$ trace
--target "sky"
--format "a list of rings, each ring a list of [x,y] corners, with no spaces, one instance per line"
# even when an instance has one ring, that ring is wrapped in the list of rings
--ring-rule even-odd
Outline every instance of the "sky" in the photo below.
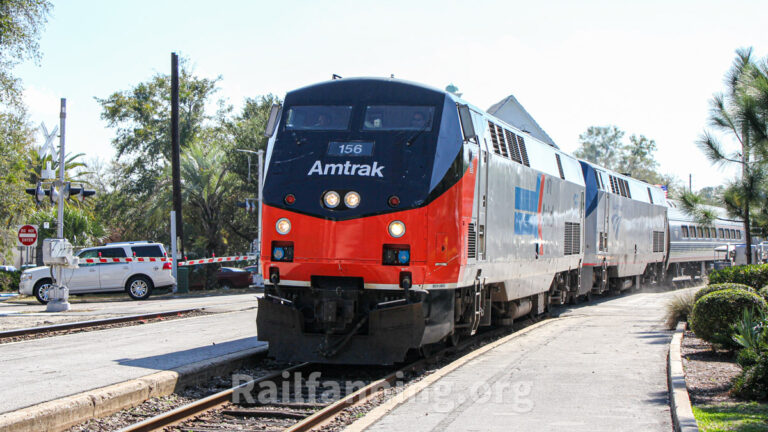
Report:
[[[172,51],[190,59],[196,75],[208,78],[221,77],[218,95],[239,110],[245,98],[272,93],[284,98],[286,91],[329,79],[332,74],[402,78],[441,88],[453,82],[468,102],[485,109],[512,93],[562,149],[572,153],[578,146],[579,136],[591,126],[615,125],[628,134],[641,134],[656,141],[660,172],[674,174],[686,184],[690,173],[694,189],[721,184],[733,177],[735,171],[713,167],[695,144],[708,125],[709,102],[713,94],[724,91],[724,78],[739,47],[752,47],[758,59],[768,56],[768,5],[763,0],[699,1],[482,1],[345,1],[341,0],[245,1],[70,1],[56,1],[40,40],[42,60],[20,64],[15,70],[25,86],[25,99],[33,124],[45,122],[49,130],[59,122],[59,99],[67,98],[66,151],[86,153],[85,159],[111,160],[115,153],[110,143],[116,133],[100,118],[101,108],[95,98],[104,98],[117,91],[125,91],[159,73],[169,74]]]

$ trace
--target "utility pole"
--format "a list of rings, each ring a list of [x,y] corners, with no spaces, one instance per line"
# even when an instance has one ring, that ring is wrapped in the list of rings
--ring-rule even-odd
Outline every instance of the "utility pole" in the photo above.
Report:
[[[177,234],[180,240],[180,249],[184,257],[184,242],[180,176],[180,143],[179,120],[179,85],[178,62],[178,55],[172,52],[171,59],[172,72],[171,75],[171,122],[172,166],[173,200],[173,207],[176,217],[176,228]]]

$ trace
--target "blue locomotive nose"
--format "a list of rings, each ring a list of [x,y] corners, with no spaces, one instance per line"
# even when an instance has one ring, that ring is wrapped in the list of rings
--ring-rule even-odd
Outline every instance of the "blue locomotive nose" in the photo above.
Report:
[[[398,261],[402,264],[408,264],[410,259],[410,255],[409,251],[405,250],[401,250],[398,254]]]

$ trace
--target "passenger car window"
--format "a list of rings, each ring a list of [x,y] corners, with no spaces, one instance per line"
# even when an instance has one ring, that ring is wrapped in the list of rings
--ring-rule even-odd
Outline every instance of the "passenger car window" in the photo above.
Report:
[[[79,265],[80,267],[89,266],[93,266],[97,264],[93,263],[87,263],[83,260],[89,258],[98,258],[98,250],[88,250],[84,251],[81,251],[81,252],[77,254],[81,261],[80,261]]]
[[[122,258],[126,257],[125,249],[121,248],[104,248],[102,249],[98,249],[97,252],[100,252],[102,258]]]
[[[363,131],[373,131],[377,130],[388,131],[401,130],[424,131],[431,131],[434,112],[434,107],[428,106],[390,106],[378,105],[376,106],[367,106],[365,113],[363,127]]]
[[[339,130],[347,130],[349,127],[349,121],[352,109],[352,106],[293,106],[288,109],[285,130],[312,130],[316,131]]]
[[[135,257],[163,257],[164,253],[159,245],[152,245],[150,246],[132,246],[131,251]]]
[[[689,231],[687,226],[682,226],[682,237],[689,237]]]

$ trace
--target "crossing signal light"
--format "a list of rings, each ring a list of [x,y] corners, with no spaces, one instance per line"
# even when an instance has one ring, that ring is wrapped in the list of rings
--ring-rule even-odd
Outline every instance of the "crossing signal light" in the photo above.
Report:
[[[243,208],[248,212],[256,212],[258,208],[257,200],[249,198],[242,202],[238,202],[236,203],[237,207]]]
[[[64,199],[74,198],[82,202],[84,198],[95,195],[96,191],[94,190],[87,190],[80,186],[71,186],[71,183],[67,182],[63,188],[59,189],[52,183],[48,189],[44,189],[42,183],[38,182],[35,188],[26,188],[26,193],[33,196],[37,204],[42,204],[46,196],[48,196],[51,203],[54,204],[58,202],[59,194],[62,194]]]

